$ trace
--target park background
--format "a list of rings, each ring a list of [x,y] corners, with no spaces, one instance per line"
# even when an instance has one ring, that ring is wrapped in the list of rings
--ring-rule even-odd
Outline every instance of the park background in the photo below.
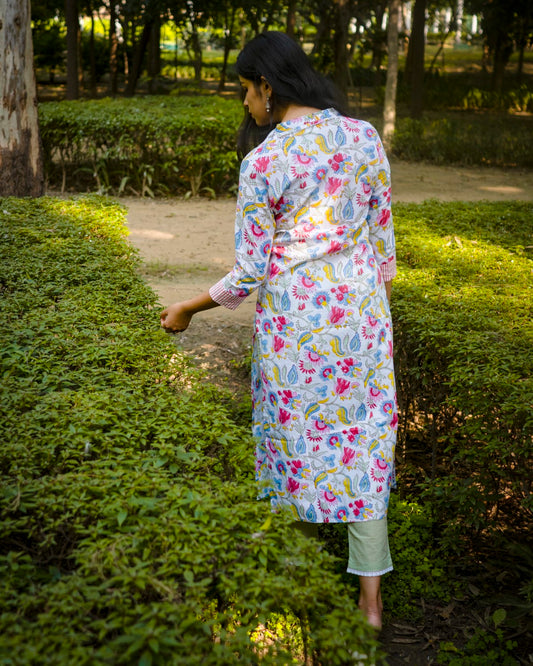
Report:
[[[354,663],[355,650],[361,663],[517,664],[531,661],[531,498],[532,344],[531,289],[533,53],[531,3],[510,1],[444,3],[314,2],[291,3],[161,2],[77,3],[32,2],[32,21],[42,169],[32,192],[11,191],[21,185],[5,166],[10,145],[2,145],[2,196],[47,193],[45,197],[1,199],[2,377],[2,508],[0,566],[3,574],[0,655],[5,664]],[[400,263],[393,301],[401,416],[398,452],[398,490],[391,500],[390,523],[395,571],[385,582],[385,629],[377,644],[355,608],[356,580],[342,573],[347,548],[341,530],[322,530],[319,550],[287,529],[286,523],[255,501],[247,393],[249,349],[245,336],[210,327],[203,338],[171,339],[158,329],[159,299],[149,285],[162,278],[193,285],[215,271],[217,261],[141,260],[125,237],[127,210],[148,199],[147,215],[157,214],[159,201],[177,198],[171,234],[180,239],[180,216],[193,217],[192,228],[203,228],[198,207],[215,210],[226,233],[233,233],[227,205],[234,203],[238,170],[233,140],[243,112],[232,64],[241,44],[264,28],[285,30],[301,42],[315,64],[346,92],[353,114],[373,122],[386,139],[394,173],[415,166],[422,175],[443,164],[442,185],[428,202],[394,204]],[[450,201],[446,168],[474,181],[486,174],[496,192],[515,191],[517,201]],[[214,351],[205,367],[193,359],[194,349],[211,341]],[[229,333],[231,351],[215,359]]]

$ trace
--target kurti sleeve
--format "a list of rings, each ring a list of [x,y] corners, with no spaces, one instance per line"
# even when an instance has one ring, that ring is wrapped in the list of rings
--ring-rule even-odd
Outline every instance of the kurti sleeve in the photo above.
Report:
[[[258,288],[268,275],[268,267],[275,227],[275,222],[269,206],[268,187],[268,172],[270,157],[258,155],[257,152],[244,159],[241,165],[235,227],[235,263],[232,270],[223,278],[209,289],[210,296],[218,303],[232,310],[236,309],[247,296]]]
[[[373,161],[370,182],[373,189],[370,200],[370,206],[367,218],[369,229],[369,235],[376,259],[381,271],[382,276],[385,281],[391,281],[396,276],[396,257],[393,221],[391,210],[391,197],[390,166],[377,132],[374,138],[375,144],[376,157]]]

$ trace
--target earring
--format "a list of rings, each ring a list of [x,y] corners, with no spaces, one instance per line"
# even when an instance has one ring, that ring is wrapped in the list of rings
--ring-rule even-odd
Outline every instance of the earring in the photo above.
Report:
[[[265,106],[267,113],[270,113],[271,109],[270,97],[267,97],[266,100]]]

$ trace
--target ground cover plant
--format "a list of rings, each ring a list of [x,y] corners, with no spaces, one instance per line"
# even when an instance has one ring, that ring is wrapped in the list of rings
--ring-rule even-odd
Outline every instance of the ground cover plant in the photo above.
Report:
[[[273,520],[265,503],[256,502],[248,428],[238,424],[215,389],[200,378],[159,327],[155,295],[136,274],[137,255],[124,239],[124,209],[103,199],[57,200],[46,198],[33,201],[8,199],[0,202],[2,382],[0,533],[0,659],[3,664],[164,664],[301,663],[308,652],[331,664],[349,664],[352,649],[367,655],[374,644],[354,602],[339,582],[332,556],[290,530],[282,515]],[[273,625],[278,627],[275,639],[268,633]]]
[[[531,466],[533,423],[533,401],[532,234],[533,207],[528,203],[468,203],[445,204],[435,201],[419,205],[396,205],[395,224],[401,268],[394,284],[393,312],[401,417],[399,451],[400,486],[424,505],[431,506],[432,527],[440,555],[453,565],[450,575],[457,578],[474,573],[482,582],[486,596],[481,605],[501,613],[492,624],[492,637],[501,647],[504,635],[519,637],[520,650],[515,644],[510,653],[526,656],[532,628],[528,615],[532,608],[531,577],[533,554],[525,536],[531,532],[533,516]],[[499,651],[491,663],[505,663]],[[483,654],[482,640],[473,648]],[[496,641],[494,631],[500,632]]]

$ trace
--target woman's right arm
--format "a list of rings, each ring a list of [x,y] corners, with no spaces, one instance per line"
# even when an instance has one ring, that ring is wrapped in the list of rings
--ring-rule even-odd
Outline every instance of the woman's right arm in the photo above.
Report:
[[[219,303],[213,300],[208,291],[186,301],[175,303],[166,308],[160,315],[161,325],[164,329],[173,332],[182,332],[187,329],[194,314],[206,310],[219,306]]]

